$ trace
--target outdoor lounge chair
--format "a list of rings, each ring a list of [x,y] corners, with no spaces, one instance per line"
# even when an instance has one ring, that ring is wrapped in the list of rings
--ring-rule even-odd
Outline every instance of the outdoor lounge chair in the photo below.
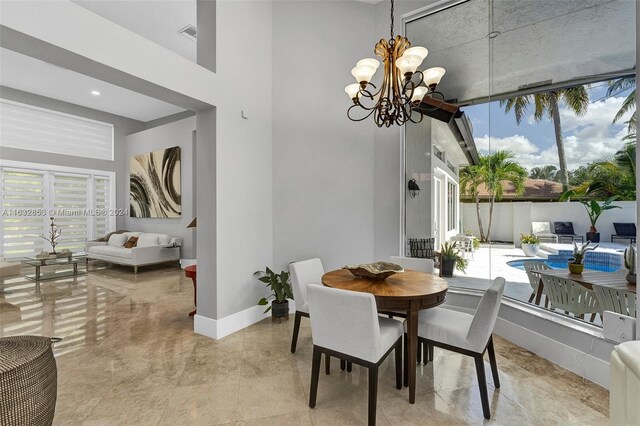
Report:
[[[611,242],[613,243],[615,239],[629,239],[631,244],[636,243],[636,225],[633,223],[613,223],[615,230],[616,234],[611,236]]]
[[[551,232],[550,223],[548,222],[532,222],[531,225],[532,230],[532,234],[538,237],[541,241],[548,242],[557,243],[558,239],[556,235]]]
[[[578,239],[582,244],[584,242],[584,238],[581,236],[576,234],[574,230],[572,222],[553,222],[554,226],[554,232],[558,238],[558,242],[562,242],[563,239],[569,239],[573,242]]]

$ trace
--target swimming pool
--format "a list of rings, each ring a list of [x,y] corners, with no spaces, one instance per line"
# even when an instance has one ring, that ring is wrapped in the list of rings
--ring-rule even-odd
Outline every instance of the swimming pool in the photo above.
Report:
[[[547,260],[539,259],[523,259],[519,260],[507,261],[508,265],[517,269],[524,270],[524,262],[528,260],[539,261],[547,264],[550,268],[555,269],[567,269],[567,262],[555,262]],[[614,272],[620,269],[618,266],[608,265],[602,265],[585,263],[585,269],[607,272]]]

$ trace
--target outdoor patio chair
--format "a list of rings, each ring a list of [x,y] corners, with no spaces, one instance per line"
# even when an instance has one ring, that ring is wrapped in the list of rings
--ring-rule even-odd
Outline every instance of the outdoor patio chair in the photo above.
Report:
[[[589,290],[580,284],[571,280],[553,276],[545,275],[541,275],[546,295],[549,300],[550,310],[561,309],[567,314],[571,313],[575,316],[584,319],[584,314],[592,314],[589,321],[593,322],[597,313],[601,313],[602,311],[595,294],[593,290]]]
[[[552,269],[542,261],[524,261],[524,267],[526,272],[531,286],[533,291],[527,303],[532,303],[537,293],[539,287],[540,279],[540,275],[536,274],[535,271],[542,270],[547,270]],[[549,307],[548,306],[549,300],[543,287],[542,293],[545,297],[545,308]]]
[[[604,286],[594,285],[593,288],[600,307],[604,310],[610,311],[635,318],[636,316],[636,311],[637,301],[635,293]]]
[[[542,241],[548,242],[557,243],[558,239],[556,235],[551,232],[550,223],[548,222],[532,222],[531,225],[532,230],[532,234],[536,236]]]
[[[571,222],[553,222],[554,226],[554,232],[558,238],[558,242],[562,242],[563,239],[569,239],[573,242],[578,239],[582,244],[584,242],[584,238],[581,236],[576,234],[574,230],[573,223]]]
[[[611,242],[613,243],[615,239],[629,239],[631,244],[636,243],[636,233],[637,235],[636,225],[633,223],[613,223],[615,230],[616,234],[611,236]]]
[[[450,240],[458,243],[458,249],[462,252],[464,257],[466,258],[468,253],[470,253],[473,260],[475,260],[474,256],[473,237],[464,235],[457,235],[453,237]]]

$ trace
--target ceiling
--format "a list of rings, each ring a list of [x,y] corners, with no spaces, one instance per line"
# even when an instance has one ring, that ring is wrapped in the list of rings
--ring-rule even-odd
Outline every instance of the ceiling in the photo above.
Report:
[[[184,111],[184,109],[126,89],[26,56],[4,48],[0,48],[0,85],[63,101],[145,122]],[[100,96],[95,96],[91,94],[92,89],[100,92]]]
[[[178,33],[178,31],[188,25],[197,26],[197,11],[196,0],[71,0],[75,3],[123,27],[195,62],[196,58],[196,42]]]
[[[447,71],[439,87],[447,98],[456,98],[462,103],[515,92],[520,86],[551,80],[554,84],[573,81],[580,78],[629,70],[635,66],[635,2],[631,0],[504,0],[470,0],[464,3],[422,18],[407,24],[407,36],[414,46],[424,46],[430,50],[420,69],[436,66],[443,66]],[[490,90],[490,43],[488,35],[492,30],[500,33],[493,39],[492,81],[494,90]],[[493,29],[489,28],[489,4],[493,5]]]

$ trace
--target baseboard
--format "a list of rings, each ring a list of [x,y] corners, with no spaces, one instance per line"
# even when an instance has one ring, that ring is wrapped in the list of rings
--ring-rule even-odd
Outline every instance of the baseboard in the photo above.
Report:
[[[181,268],[183,269],[187,267],[187,266],[196,265],[197,263],[197,259],[181,259],[180,262]]]
[[[264,319],[270,317],[270,312],[264,313],[265,306],[254,306],[244,310],[216,320],[196,314],[194,317],[194,332],[215,339],[221,339],[243,329]],[[291,299],[289,302],[290,309],[290,313],[295,313],[295,304]]]

